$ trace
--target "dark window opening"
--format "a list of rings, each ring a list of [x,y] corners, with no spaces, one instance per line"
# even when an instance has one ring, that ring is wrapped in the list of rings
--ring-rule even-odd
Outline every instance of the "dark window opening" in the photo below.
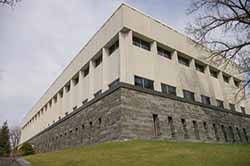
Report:
[[[229,106],[231,111],[235,111],[236,109],[235,110],[235,105],[231,103],[229,103]]]
[[[85,129],[85,125],[83,123],[82,125],[82,129]]]
[[[193,120],[192,122],[193,124],[193,126],[195,137],[198,141],[200,139],[198,126],[197,122]]]
[[[119,48],[119,41],[117,40],[114,44],[109,47],[109,55],[110,55],[116,50]]]
[[[229,83],[230,77],[228,76],[223,74],[223,78],[224,82]]]
[[[181,121],[184,133],[184,139],[188,139],[189,137],[187,128],[185,119],[181,119]]]
[[[246,142],[249,143],[249,141],[247,133],[245,128],[243,128],[243,133],[245,137]]]
[[[98,120],[99,125],[100,127],[102,123],[102,119],[100,117]]]
[[[157,45],[157,49],[158,55],[162,56],[166,58],[171,59],[172,57],[171,52],[165,49],[158,46]]]
[[[89,73],[89,66],[88,66],[84,69],[83,70],[83,77],[86,77]]]
[[[97,91],[94,95],[96,97],[100,96],[102,94],[102,90]]]
[[[218,77],[219,72],[210,68],[210,75],[215,78],[219,78]]]
[[[171,132],[171,135],[173,139],[175,136],[175,131],[172,117],[168,117],[168,124],[170,128]]]
[[[120,81],[119,78],[115,80],[109,84],[109,88],[112,88],[119,84]]]
[[[144,78],[136,76],[135,77],[135,86],[139,86],[143,88],[150,89],[154,90],[154,82],[151,80]]]
[[[204,104],[210,105],[211,104],[210,99],[211,98],[203,95],[201,95],[201,100],[203,104]]]
[[[161,86],[162,92],[167,94],[176,96],[176,87],[172,86],[162,83]]]
[[[220,100],[217,99],[216,101],[217,107],[222,108],[224,108],[224,102]]]
[[[147,50],[150,51],[150,43],[139,38],[135,37],[133,37],[133,45],[135,45],[136,46]]]
[[[73,85],[76,86],[78,84],[79,80],[79,76],[77,76],[73,78]]]
[[[208,129],[207,123],[205,122],[203,122],[203,125],[206,137],[208,138],[206,139],[210,139]]]
[[[75,128],[76,133],[78,130],[78,128]]]
[[[92,120],[91,122],[90,120],[89,125],[92,129],[93,125]]]
[[[240,142],[242,142],[242,138],[239,128],[236,128],[237,134],[239,138]]]
[[[57,103],[57,96],[54,96],[54,103]]]
[[[63,88],[59,93],[60,98],[64,97],[63,96]]]
[[[232,142],[235,142],[235,138],[234,134],[233,129],[230,125],[229,127],[229,131],[230,137],[232,140]]]
[[[186,90],[183,90],[183,92],[184,98],[191,101],[195,101],[194,93],[190,91]]]
[[[178,63],[183,65],[186,66],[190,66],[190,59],[180,56],[178,56]]]
[[[241,81],[237,80],[234,79],[234,83],[237,88],[241,87],[240,86]]]
[[[223,134],[225,142],[228,142],[227,134],[225,129],[224,125],[221,125],[221,127]]]
[[[154,135],[156,136],[160,136],[160,124],[159,119],[157,114],[153,114],[153,118],[154,128]]]
[[[94,60],[95,67],[99,66],[102,62],[102,55],[99,56],[99,57]]]
[[[65,84],[65,91],[68,92],[70,91],[70,84],[69,82],[66,86]]]
[[[205,66],[198,63],[195,63],[195,67],[197,71],[204,73],[205,71]]]
[[[245,107],[239,107],[241,108],[241,112],[244,114],[246,114]]]

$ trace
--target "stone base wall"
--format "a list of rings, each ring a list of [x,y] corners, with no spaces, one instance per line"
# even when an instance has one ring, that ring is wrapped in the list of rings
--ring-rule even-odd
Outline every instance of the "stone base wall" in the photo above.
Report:
[[[51,126],[28,141],[33,144],[36,152],[45,152],[59,150],[66,148],[89,144],[99,143],[112,140],[129,139],[152,139],[202,142],[225,143],[249,143],[250,135],[250,116],[235,112],[195,102],[191,102],[181,98],[169,96],[159,92],[148,90],[122,83],[104,93],[100,96],[87,103],[63,119]]]

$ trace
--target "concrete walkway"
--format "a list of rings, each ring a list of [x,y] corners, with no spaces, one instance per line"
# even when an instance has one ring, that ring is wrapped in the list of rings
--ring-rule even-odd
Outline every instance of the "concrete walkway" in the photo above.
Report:
[[[14,158],[10,157],[12,158],[0,158],[0,166],[28,166],[31,164],[29,163],[23,159],[21,158]]]

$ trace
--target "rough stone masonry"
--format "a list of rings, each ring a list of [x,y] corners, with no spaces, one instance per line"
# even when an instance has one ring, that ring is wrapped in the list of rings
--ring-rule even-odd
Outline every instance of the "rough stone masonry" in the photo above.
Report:
[[[119,83],[118,85],[80,107],[66,117],[62,119],[32,138],[27,141],[34,145],[35,151],[39,153],[59,150],[70,147],[74,147],[87,144],[91,144],[114,140],[133,139],[150,139],[169,140],[216,143],[249,143],[250,135],[250,116],[245,114],[215,107],[211,105],[205,105],[201,103],[189,101],[180,97],[172,96],[155,91],[149,90],[123,83]]]

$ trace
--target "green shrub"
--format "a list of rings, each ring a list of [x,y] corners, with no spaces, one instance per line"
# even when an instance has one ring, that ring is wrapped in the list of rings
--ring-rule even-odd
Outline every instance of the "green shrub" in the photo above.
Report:
[[[25,155],[29,155],[34,154],[34,151],[32,145],[28,143],[24,143],[21,148],[21,150],[24,156]]]

